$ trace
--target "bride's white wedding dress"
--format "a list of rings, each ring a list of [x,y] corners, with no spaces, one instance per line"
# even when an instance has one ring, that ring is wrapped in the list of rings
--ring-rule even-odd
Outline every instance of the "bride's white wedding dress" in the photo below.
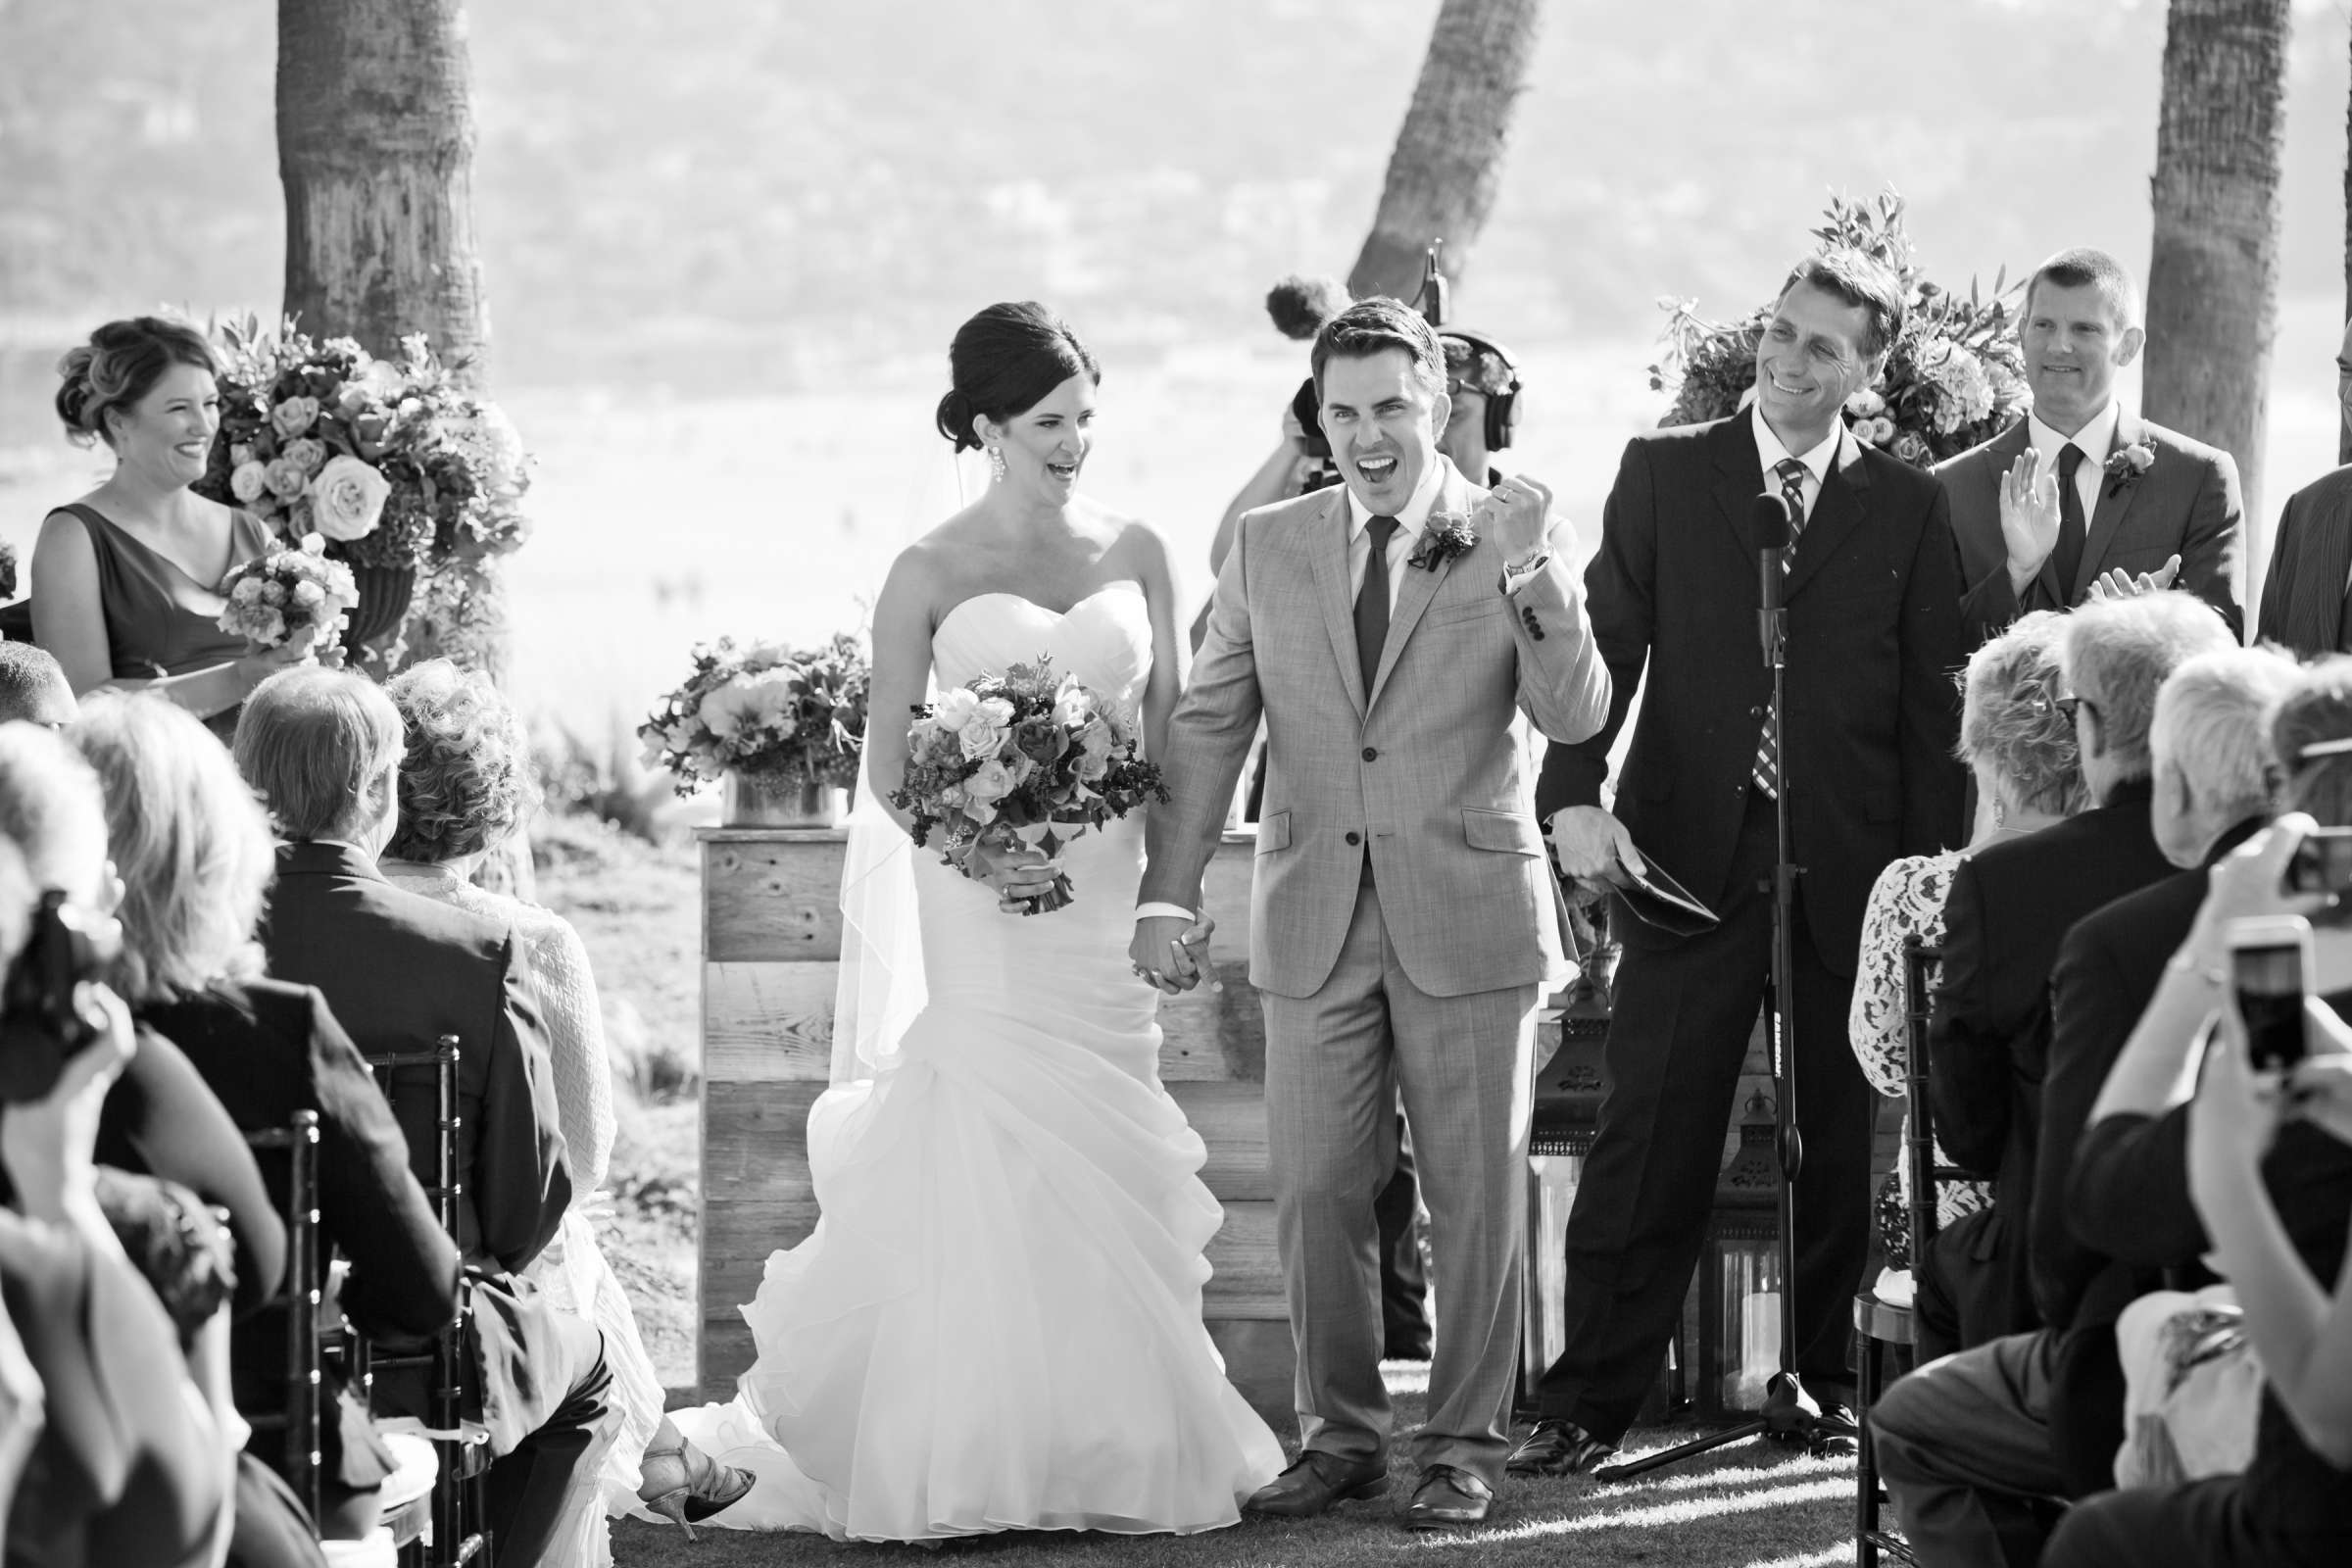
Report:
[[[772,1255],[747,1317],[759,1351],[734,1402],[676,1413],[679,1428],[713,1457],[756,1473],[755,1491],[709,1524],[820,1531],[851,1540],[919,1540],[1021,1528],[1191,1533],[1235,1523],[1241,1501],[1282,1467],[1280,1444],[1230,1385],[1201,1321],[1204,1250],[1222,1210],[1199,1179],[1204,1146],[1157,1080],[1156,994],[1131,971],[1125,949],[1143,861],[1140,818],[1082,835],[1061,857],[1077,902],[1029,918],[1000,912],[993,892],[917,850],[915,877],[927,1003],[874,1077],[826,1092],[808,1118],[809,1162],[822,1219],[804,1244]],[[1138,705],[1152,653],[1144,596],[1123,583],[1099,590],[1059,615],[1013,594],[988,593],[954,607],[933,639],[934,671],[941,690],[1045,654],[1102,694]]]

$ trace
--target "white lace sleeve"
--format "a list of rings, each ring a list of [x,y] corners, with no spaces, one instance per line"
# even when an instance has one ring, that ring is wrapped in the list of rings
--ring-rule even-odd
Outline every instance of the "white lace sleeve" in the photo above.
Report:
[[[1903,1090],[1905,1015],[1903,942],[1914,931],[1929,945],[1941,940],[1943,907],[1957,855],[1900,858],[1885,867],[1867,901],[1849,1016],[1849,1041],[1866,1077],[1881,1095],[1895,1096]]]
[[[561,1126],[567,1148],[576,1203],[605,1185],[615,1132],[611,1070],[597,991],[585,948],[573,927],[560,916],[540,911],[545,915],[532,944],[531,966],[553,1062]]]

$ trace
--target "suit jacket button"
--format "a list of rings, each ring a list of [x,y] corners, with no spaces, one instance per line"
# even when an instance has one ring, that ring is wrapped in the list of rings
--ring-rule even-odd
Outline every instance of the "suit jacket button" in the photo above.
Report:
[[[1362,749],[1361,757],[1364,761],[1372,761],[1376,760],[1378,755],[1377,749],[1368,746]]]
[[[1360,844],[1361,838],[1357,831],[1349,830],[1344,836],[1346,844],[1349,846],[1355,846]]]

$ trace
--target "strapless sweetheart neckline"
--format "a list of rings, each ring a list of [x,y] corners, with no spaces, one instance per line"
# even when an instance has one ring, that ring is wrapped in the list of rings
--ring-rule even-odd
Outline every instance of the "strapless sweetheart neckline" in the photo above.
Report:
[[[938,622],[934,632],[935,639],[958,613],[984,600],[1008,600],[1027,607],[1055,621],[1067,621],[1093,602],[1113,594],[1131,594],[1140,601],[1146,597],[1141,584],[1131,579],[1121,579],[1103,585],[1075,601],[1067,610],[1056,612],[1024,595],[1009,591],[994,590],[971,595],[956,604]]]

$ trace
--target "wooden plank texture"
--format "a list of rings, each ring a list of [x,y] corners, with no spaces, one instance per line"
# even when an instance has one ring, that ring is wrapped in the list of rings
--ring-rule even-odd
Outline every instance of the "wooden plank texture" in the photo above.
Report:
[[[704,957],[710,962],[837,960],[840,955],[841,920],[839,892],[847,836],[841,831],[779,830],[770,835],[740,831],[703,841],[704,879]]]
[[[1225,1202],[1225,1223],[1205,1250],[1213,1272],[1203,1296],[1203,1316],[1210,1319],[1287,1319],[1286,1296],[1275,1242],[1273,1203],[1269,1200],[1236,1200]]]
[[[1270,1200],[1273,1195],[1268,1167],[1267,1120],[1261,1084],[1210,1081],[1170,1083],[1169,1091],[1206,1146],[1207,1156],[1200,1179],[1220,1200]]]
[[[832,1016],[839,963],[832,961],[783,962],[708,962],[704,967],[704,1069],[707,1080],[724,1083],[828,1079],[830,1070]]]

